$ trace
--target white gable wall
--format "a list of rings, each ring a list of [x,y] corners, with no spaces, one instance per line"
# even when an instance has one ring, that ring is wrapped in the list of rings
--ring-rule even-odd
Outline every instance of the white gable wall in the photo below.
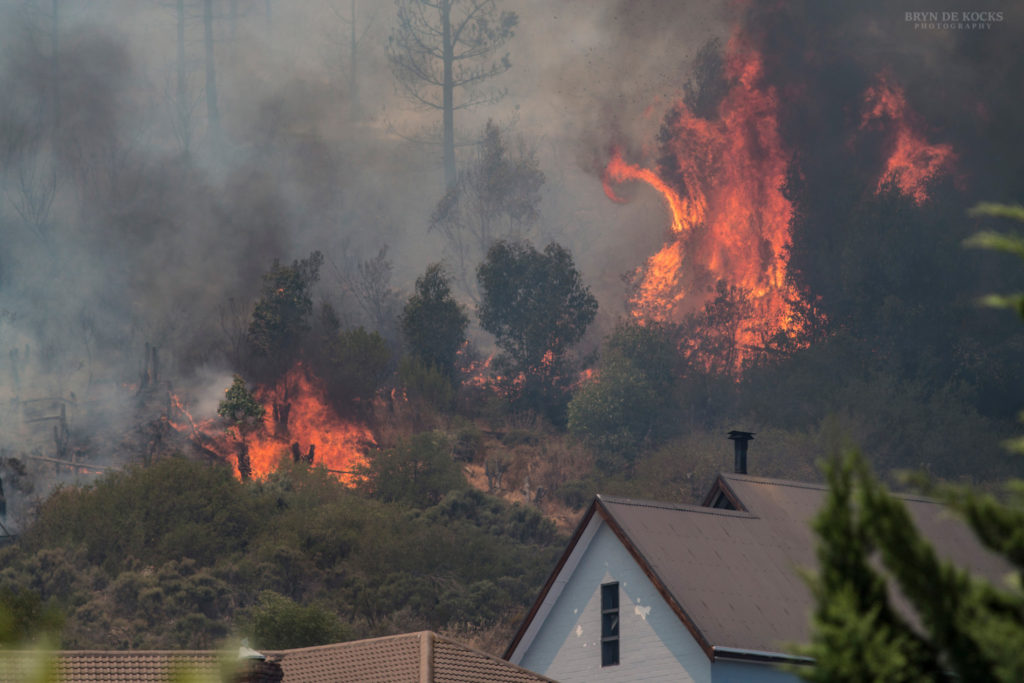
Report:
[[[599,516],[595,514],[590,523],[597,528],[570,576],[557,578],[566,580],[544,620],[529,642],[523,642],[511,658],[514,663],[565,683],[574,682],[669,680],[684,682],[711,683],[711,662],[678,617],[665,602],[630,554]],[[619,581],[620,641],[620,665],[601,667],[601,584]]]

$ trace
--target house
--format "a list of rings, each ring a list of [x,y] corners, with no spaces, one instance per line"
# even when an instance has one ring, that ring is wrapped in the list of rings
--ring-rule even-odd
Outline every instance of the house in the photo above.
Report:
[[[720,683],[744,681],[793,682],[799,678],[778,664],[799,665],[810,661],[790,654],[792,644],[809,642],[813,598],[798,569],[815,567],[815,540],[809,524],[825,500],[825,486],[730,473],[719,475],[701,506],[598,496],[585,513],[566,550],[504,655],[513,663],[564,682],[665,680]],[[1012,568],[1001,558],[984,549],[970,530],[940,505],[920,497],[902,496],[918,528],[935,546],[939,554],[980,575],[999,582]]]
[[[347,683],[550,683],[550,679],[429,631],[305,648],[256,652],[243,647],[238,654],[213,651],[64,651],[52,653],[0,651],[0,683],[20,683],[27,680],[44,680],[32,675],[40,664],[51,666],[57,677],[44,679],[72,682],[137,683],[144,681],[159,683],[186,680],[232,681],[236,683],[332,683],[343,681]]]

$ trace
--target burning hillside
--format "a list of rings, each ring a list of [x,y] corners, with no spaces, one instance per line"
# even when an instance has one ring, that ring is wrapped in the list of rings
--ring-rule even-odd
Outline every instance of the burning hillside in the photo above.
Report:
[[[246,424],[239,420],[225,426],[224,421],[214,418],[195,421],[179,399],[174,399],[175,408],[184,420],[171,423],[180,432],[187,432],[198,447],[236,465],[239,476],[263,478],[273,471],[283,458],[323,466],[344,481],[351,481],[354,469],[363,462],[363,450],[375,442],[370,430],[362,425],[340,418],[327,402],[325,388],[320,380],[310,375],[302,364],[296,364],[277,384],[257,388],[254,393],[262,408],[262,416]]]

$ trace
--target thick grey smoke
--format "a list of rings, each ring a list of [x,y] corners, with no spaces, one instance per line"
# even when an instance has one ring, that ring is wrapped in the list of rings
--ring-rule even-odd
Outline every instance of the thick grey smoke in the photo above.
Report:
[[[436,130],[437,113],[414,110],[396,94],[385,48],[395,15],[392,4],[357,0],[354,28],[351,0],[259,3],[214,1],[213,28],[220,138],[208,117],[203,2],[184,0],[183,58],[180,62],[176,0],[78,2],[25,0],[0,6],[0,237],[0,416],[2,472],[9,500],[46,492],[41,477],[82,476],[37,458],[83,458],[100,466],[138,458],[166,439],[157,416],[167,411],[145,393],[149,382],[173,380],[199,417],[209,417],[231,374],[233,349],[244,331],[263,274],[275,259],[287,262],[321,249],[327,257],[317,296],[334,304],[347,324],[371,324],[348,289],[360,263],[387,251],[396,300],[443,250],[437,235],[428,232],[429,217],[443,190],[439,148],[424,141]],[[689,60],[708,32],[720,31],[710,11],[691,8],[669,23],[659,8],[575,0],[562,3],[506,2],[521,20],[509,49],[513,66],[498,85],[509,92],[498,104],[459,114],[457,125],[463,140],[473,140],[489,118],[536,151],[548,180],[535,241],[557,240],[572,249],[611,321],[621,310],[621,272],[634,268],[660,239],[663,212],[655,197],[628,207],[611,207],[596,179],[613,134],[636,138],[657,127],[657,104],[678,94]],[[29,462],[26,478],[10,469]],[[159,349],[157,368],[149,344]]]
[[[415,110],[397,94],[387,60],[387,40],[394,22],[393,4],[368,0],[213,1],[214,58],[222,136],[218,140],[208,120],[202,1],[184,0],[184,62],[178,60],[177,0],[10,0],[0,5],[0,370],[0,445],[7,457],[34,448],[51,455],[57,446],[45,421],[23,434],[25,400],[51,399],[50,409],[65,402],[69,426],[94,458],[126,453],[149,437],[135,433],[141,408],[131,389],[147,371],[146,343],[160,347],[160,381],[173,379],[199,413],[210,413],[232,370],[232,349],[244,331],[263,274],[276,258],[286,263],[320,249],[326,258],[317,296],[335,304],[346,324],[371,324],[348,288],[359,264],[387,250],[396,298],[409,291],[416,276],[444,253],[439,236],[428,231],[430,214],[444,191],[440,149],[422,140],[437,132],[437,112]],[[622,274],[633,270],[660,246],[668,222],[658,196],[644,188],[622,188],[637,201],[615,206],[603,194],[598,178],[614,143],[638,160],[656,158],[657,133],[665,113],[681,97],[699,49],[710,39],[727,40],[738,6],[728,2],[679,3],[674,0],[504,0],[501,5],[520,14],[515,36],[508,46],[513,67],[496,83],[508,93],[499,103],[460,113],[455,124],[463,141],[477,136],[489,118],[536,151],[547,180],[534,241],[556,240],[570,248],[602,304],[595,339],[624,311]],[[987,64],[1010,43],[1005,30],[987,43],[936,33],[907,36],[893,29],[890,9],[856,14],[855,44],[843,44],[850,55],[861,49],[871,65],[890,60],[882,51],[900,47],[900,62],[927,68],[933,55],[956,54]],[[807,10],[799,21],[820,22],[838,36],[845,16]],[[779,27],[762,41],[769,55],[783,61],[800,53],[772,48],[787,32]],[[973,84],[970,68],[950,75]]]

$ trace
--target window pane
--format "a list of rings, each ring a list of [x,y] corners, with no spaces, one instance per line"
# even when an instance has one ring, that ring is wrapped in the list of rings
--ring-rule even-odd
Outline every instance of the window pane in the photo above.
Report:
[[[602,611],[613,609],[618,609],[619,606],[618,583],[602,584]]]
[[[602,615],[602,638],[617,637],[619,634],[619,616],[617,612],[610,612]]]
[[[619,640],[603,641],[602,644],[602,666],[609,666],[619,664]]]

